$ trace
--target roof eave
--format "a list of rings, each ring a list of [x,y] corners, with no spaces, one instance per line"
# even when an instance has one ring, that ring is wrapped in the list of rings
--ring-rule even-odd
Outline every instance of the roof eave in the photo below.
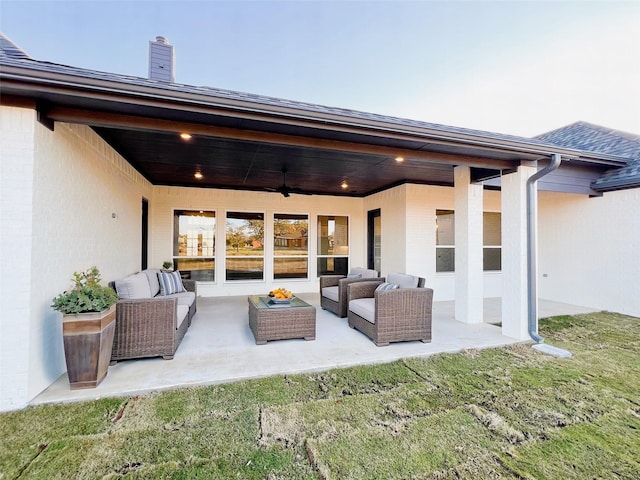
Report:
[[[160,82],[156,85],[143,85],[135,83],[136,77],[132,77],[132,82],[102,79],[66,73],[50,72],[25,66],[3,65],[0,75],[1,85],[24,89],[26,96],[36,92],[63,91],[67,94],[87,95],[135,104],[157,106],[161,104],[173,109],[188,108],[198,108],[204,111],[230,115],[240,113],[273,121],[287,122],[319,128],[348,129],[369,134],[404,136],[429,142],[444,144],[453,143],[488,149],[502,150],[543,157],[559,154],[565,159],[582,161],[612,166],[626,166],[626,160],[615,156],[577,150],[523,140],[507,140],[488,137],[478,134],[462,133],[444,129],[436,129],[405,125],[373,119],[354,118],[343,113],[328,113],[311,111],[298,107],[289,107],[229,98],[215,94],[215,90],[207,89],[206,93],[198,94],[182,91],[179,84],[167,84]]]
[[[625,190],[629,189],[640,188],[640,179],[633,179],[626,181],[620,181],[620,180],[608,182],[602,182],[598,184],[593,183],[590,187],[594,190],[602,193],[621,190]]]

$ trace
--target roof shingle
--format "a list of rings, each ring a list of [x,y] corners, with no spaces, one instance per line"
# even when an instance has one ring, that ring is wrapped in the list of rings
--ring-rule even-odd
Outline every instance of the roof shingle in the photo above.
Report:
[[[640,187],[640,135],[633,134],[580,121],[564,127],[536,136],[537,139],[564,147],[615,155],[629,159],[627,166],[610,170],[605,173],[592,183],[592,188],[597,191],[607,191]]]

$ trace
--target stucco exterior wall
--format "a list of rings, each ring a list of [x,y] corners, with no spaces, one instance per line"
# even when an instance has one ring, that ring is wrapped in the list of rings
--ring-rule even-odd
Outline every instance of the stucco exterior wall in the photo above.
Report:
[[[321,215],[339,215],[349,217],[349,266],[354,267],[366,265],[366,213],[363,219],[362,199],[340,197],[293,195],[287,198],[277,193],[236,191],[215,189],[170,187],[159,186],[154,188],[153,198],[150,202],[150,251],[149,266],[159,268],[163,262],[173,258],[173,226],[174,210],[207,210],[216,212],[216,277],[214,282],[198,282],[198,294],[202,296],[220,296],[254,294],[261,291],[267,292],[274,286],[282,286],[298,292],[314,292],[318,290],[316,255],[317,251],[317,231],[316,216]],[[225,281],[225,219],[228,211],[265,213],[265,263],[264,280],[238,281]],[[271,259],[273,250],[273,217],[275,213],[290,213],[307,214],[309,218],[309,262],[308,279],[273,280]]]
[[[83,270],[95,265],[99,267],[105,283],[139,269],[141,254],[141,200],[152,193],[150,184],[88,127],[56,123],[54,133],[39,124],[32,110],[1,107],[3,146],[9,140],[15,155],[3,150],[2,255],[2,337],[9,345],[2,349],[1,376],[10,376],[7,389],[1,388],[0,409],[20,408],[49,385],[66,370],[62,343],[61,315],[49,308],[53,297],[70,286],[73,272]],[[13,184],[6,191],[5,182]]]
[[[543,192],[539,194],[539,259],[538,281],[540,298],[605,310],[640,316],[640,188],[606,193],[603,197],[589,198],[584,195],[578,195]]]

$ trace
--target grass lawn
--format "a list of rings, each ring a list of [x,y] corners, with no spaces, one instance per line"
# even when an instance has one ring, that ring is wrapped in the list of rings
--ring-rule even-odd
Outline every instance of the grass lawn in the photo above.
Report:
[[[287,479],[640,479],[640,319],[609,313],[543,319],[539,330],[549,343],[571,350],[572,359],[558,359],[538,353],[525,345],[400,361],[385,365],[351,368],[310,375],[284,376],[202,388],[192,388],[141,396],[32,408],[0,415],[0,479],[116,479],[120,478]]]

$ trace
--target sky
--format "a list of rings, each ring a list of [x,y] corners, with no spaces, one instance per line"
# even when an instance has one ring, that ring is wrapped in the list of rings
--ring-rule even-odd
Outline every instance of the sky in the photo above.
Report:
[[[179,83],[220,88],[459,127],[530,137],[580,120],[640,135],[640,0],[624,2],[612,1],[389,1],[165,1],[161,0],[63,1],[0,0],[0,30],[34,59],[133,76],[148,77],[148,42],[162,34],[175,48],[175,80]]]

